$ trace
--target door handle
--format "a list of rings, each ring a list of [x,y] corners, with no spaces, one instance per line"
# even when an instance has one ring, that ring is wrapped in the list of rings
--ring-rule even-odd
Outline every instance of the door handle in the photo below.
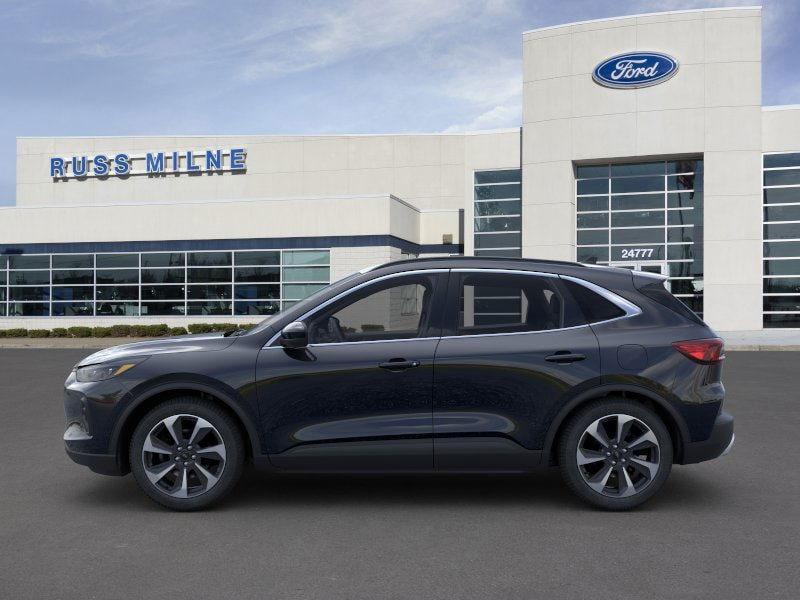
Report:
[[[394,372],[398,372],[421,366],[419,360],[392,359],[386,362],[379,363],[379,367],[386,370]]]
[[[560,351],[553,354],[545,357],[545,361],[565,364],[585,360],[586,358],[585,354],[572,353],[568,351]]]

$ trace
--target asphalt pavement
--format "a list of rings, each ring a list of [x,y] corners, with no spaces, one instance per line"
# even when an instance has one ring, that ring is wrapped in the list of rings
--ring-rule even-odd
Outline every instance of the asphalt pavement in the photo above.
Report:
[[[514,477],[276,477],[249,471],[236,490],[217,509],[181,515],[159,507],[139,492],[132,478],[103,477],[72,463],[63,452],[61,386],[68,369],[90,350],[1,349],[0,354],[0,598],[98,598],[421,599],[648,598],[759,599],[800,597],[800,472],[796,463],[800,417],[800,352],[732,352],[727,357],[724,379],[728,392],[727,409],[735,415],[737,444],[729,456],[701,465],[675,467],[661,495],[632,513],[604,513],[583,505],[568,493],[556,472]]]

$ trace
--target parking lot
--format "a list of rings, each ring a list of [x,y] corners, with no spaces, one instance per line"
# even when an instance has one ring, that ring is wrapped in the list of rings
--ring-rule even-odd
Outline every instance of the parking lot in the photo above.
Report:
[[[1,350],[0,355],[2,460],[0,464],[0,598],[343,598],[507,599],[556,598],[798,598],[797,557],[800,553],[800,490],[796,457],[800,421],[799,354],[794,352],[729,353],[725,373],[729,410],[736,416],[737,444],[730,456],[706,464],[675,468],[661,495],[634,513],[603,513],[584,506],[567,492],[556,472],[529,477],[280,478],[248,472],[236,491],[219,508],[203,513],[178,514],[160,508],[139,492],[132,478],[99,477],[69,461],[62,448],[63,415],[59,390],[67,370],[89,350]]]

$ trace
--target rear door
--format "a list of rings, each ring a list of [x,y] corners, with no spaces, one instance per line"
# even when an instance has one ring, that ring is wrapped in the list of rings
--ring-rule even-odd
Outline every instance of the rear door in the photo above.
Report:
[[[537,466],[549,424],[567,397],[599,382],[601,371],[597,339],[560,279],[553,275],[513,271],[452,269],[446,305],[444,334],[437,348],[435,359],[433,432],[435,467],[441,470],[523,470]]]

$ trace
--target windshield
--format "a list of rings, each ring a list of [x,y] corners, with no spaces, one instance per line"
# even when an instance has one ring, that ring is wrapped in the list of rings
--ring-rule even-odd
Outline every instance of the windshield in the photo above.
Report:
[[[294,304],[290,307],[293,311],[297,310],[298,314],[302,314],[309,310],[319,303],[320,298],[330,292],[332,288],[343,287],[350,281],[361,275],[361,272],[356,272],[330,284],[304,299]],[[271,326],[272,323],[285,314],[285,309],[271,315],[262,321],[255,327],[249,330],[246,335],[256,334]]]

